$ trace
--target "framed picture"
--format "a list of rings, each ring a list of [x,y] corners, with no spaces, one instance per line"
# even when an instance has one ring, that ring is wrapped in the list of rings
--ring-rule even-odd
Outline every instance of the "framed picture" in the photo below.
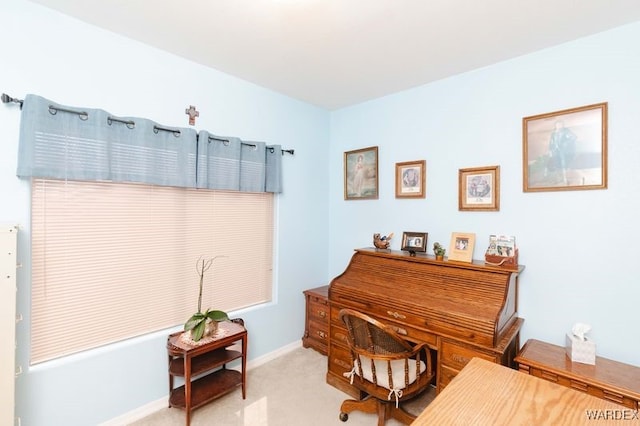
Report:
[[[396,163],[396,198],[425,198],[426,166],[426,161],[424,160],[417,161]]]
[[[414,232],[403,232],[402,246],[401,250],[405,251],[414,252],[426,252],[426,248],[428,236],[428,233]]]
[[[475,243],[475,234],[471,233],[452,233],[451,237],[448,260],[452,260],[466,262],[472,262]]]
[[[523,192],[530,192],[576,190],[607,189],[607,104],[606,102],[523,118]]]
[[[344,152],[344,196],[345,200],[367,199],[378,199],[378,146],[351,151]]]
[[[487,167],[483,167],[459,169],[459,211],[498,211],[500,206],[500,178],[499,174],[500,170],[500,166],[491,166]]]

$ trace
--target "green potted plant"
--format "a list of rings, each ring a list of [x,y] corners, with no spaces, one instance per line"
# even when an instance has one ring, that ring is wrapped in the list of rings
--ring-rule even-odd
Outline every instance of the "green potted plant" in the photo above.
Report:
[[[199,258],[196,264],[196,268],[200,277],[199,282],[198,311],[187,320],[184,326],[184,331],[191,331],[191,339],[197,342],[206,334],[212,334],[217,328],[217,323],[222,321],[229,320],[228,315],[224,311],[207,309],[204,313],[201,311],[204,274],[212,265],[215,259],[226,256],[221,255],[208,259]],[[208,329],[209,333],[205,333]]]
[[[443,260],[446,250],[439,242],[435,242],[433,246],[433,250],[437,260]]]

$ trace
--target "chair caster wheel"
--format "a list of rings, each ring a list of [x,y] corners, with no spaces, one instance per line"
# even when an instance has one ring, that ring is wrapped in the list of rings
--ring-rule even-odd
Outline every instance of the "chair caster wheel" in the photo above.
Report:
[[[342,422],[346,422],[348,419],[348,413],[341,412],[339,416],[339,418]]]

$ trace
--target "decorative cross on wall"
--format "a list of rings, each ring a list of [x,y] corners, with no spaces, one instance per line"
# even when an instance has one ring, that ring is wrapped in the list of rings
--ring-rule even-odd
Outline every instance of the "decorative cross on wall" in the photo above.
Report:
[[[189,115],[189,125],[195,125],[195,118],[199,116],[199,111],[197,111],[195,106],[191,105],[188,109],[185,109],[185,114]]]

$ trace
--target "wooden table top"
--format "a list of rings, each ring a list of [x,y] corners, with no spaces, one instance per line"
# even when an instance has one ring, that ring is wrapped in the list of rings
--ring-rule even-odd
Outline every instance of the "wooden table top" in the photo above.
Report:
[[[201,352],[205,352],[209,350],[209,346],[213,345],[219,347],[222,345],[238,340],[241,334],[246,333],[246,329],[243,325],[230,321],[222,321],[218,323],[218,328],[214,336],[202,338],[200,342],[196,342],[183,341],[182,337],[183,333],[182,331],[175,332],[168,336],[167,347],[172,353],[177,353],[181,352],[188,353],[192,352],[196,355]]]
[[[412,426],[441,425],[555,425],[618,425],[622,423],[640,425],[640,414],[636,411],[573,389],[555,384],[479,358],[473,358],[452,381],[427,407],[412,424]]]
[[[559,346],[533,339],[529,339],[515,359],[518,363],[555,373],[575,380],[597,384],[607,389],[613,390],[640,400],[640,367],[623,363],[598,356],[594,365],[572,362],[567,355],[564,347]]]

